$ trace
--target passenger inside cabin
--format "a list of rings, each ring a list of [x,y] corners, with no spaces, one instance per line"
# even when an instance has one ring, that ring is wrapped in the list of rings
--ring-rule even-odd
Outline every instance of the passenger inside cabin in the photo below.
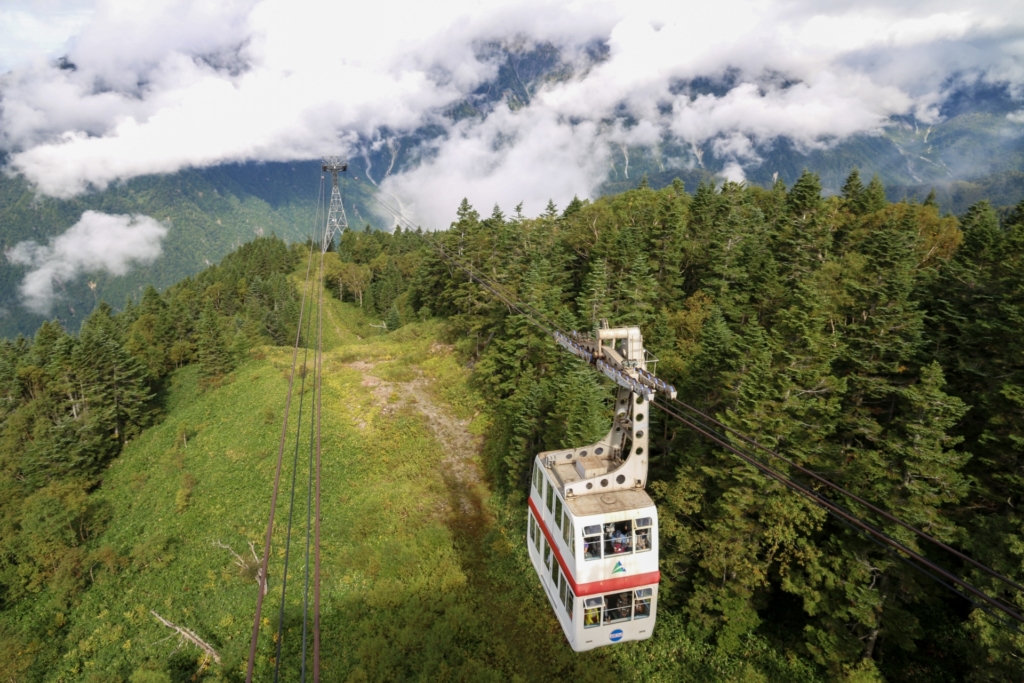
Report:
[[[634,613],[634,619],[640,619],[649,617],[651,613],[652,588],[639,589],[635,592]]]
[[[605,622],[609,623],[618,621],[629,620],[631,615],[632,591],[627,592],[607,595],[605,597],[606,606],[605,611]]]
[[[647,517],[635,519],[635,548],[636,552],[646,551],[651,549],[652,518]]]
[[[601,559],[601,527],[598,525],[584,527],[584,558],[587,560],[596,560]]]
[[[604,602],[602,597],[597,597],[593,598],[587,598],[585,602],[584,627],[589,628],[600,626],[601,618],[601,614]]]

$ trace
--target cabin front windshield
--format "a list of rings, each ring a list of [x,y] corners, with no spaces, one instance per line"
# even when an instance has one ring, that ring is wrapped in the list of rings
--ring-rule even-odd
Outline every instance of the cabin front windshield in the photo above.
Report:
[[[609,594],[605,596],[605,610],[604,619],[605,623],[612,623],[629,620],[631,617],[633,598],[633,591],[625,591],[627,592]]]

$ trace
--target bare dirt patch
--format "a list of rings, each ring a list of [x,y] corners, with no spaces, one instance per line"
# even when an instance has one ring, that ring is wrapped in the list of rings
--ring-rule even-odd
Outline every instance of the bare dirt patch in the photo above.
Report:
[[[457,506],[466,512],[471,505],[470,491],[482,483],[474,458],[480,451],[482,439],[469,431],[470,419],[458,419],[446,406],[431,394],[428,380],[419,369],[415,369],[415,379],[402,382],[387,381],[371,373],[376,364],[364,361],[355,361],[347,366],[362,373],[361,385],[371,390],[376,403],[380,406],[382,415],[387,415],[410,407],[423,415],[434,436],[441,445],[445,455],[441,463],[445,478],[456,482],[466,490],[466,496],[461,496]],[[356,424],[361,428],[365,428],[365,422]]]

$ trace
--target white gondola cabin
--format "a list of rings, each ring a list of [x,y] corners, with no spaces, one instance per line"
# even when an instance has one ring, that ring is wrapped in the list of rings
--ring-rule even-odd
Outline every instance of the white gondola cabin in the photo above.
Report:
[[[570,645],[578,652],[616,643],[650,638],[656,619],[659,580],[657,508],[646,493],[648,400],[659,383],[666,393],[671,389],[646,372],[646,360],[638,328],[598,329],[596,339],[556,337],[561,345],[591,362],[620,385],[612,428],[601,441],[586,446],[539,453],[535,460],[530,489],[527,533],[530,558]],[[612,340],[610,348],[602,342]]]

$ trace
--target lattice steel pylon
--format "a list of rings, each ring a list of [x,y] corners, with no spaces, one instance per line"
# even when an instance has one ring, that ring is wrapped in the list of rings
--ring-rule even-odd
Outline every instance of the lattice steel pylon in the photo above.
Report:
[[[332,242],[335,234],[340,233],[349,227],[338,182],[338,173],[347,171],[347,161],[342,161],[339,156],[322,157],[322,171],[332,173],[332,191],[326,227],[321,247],[324,253]]]

